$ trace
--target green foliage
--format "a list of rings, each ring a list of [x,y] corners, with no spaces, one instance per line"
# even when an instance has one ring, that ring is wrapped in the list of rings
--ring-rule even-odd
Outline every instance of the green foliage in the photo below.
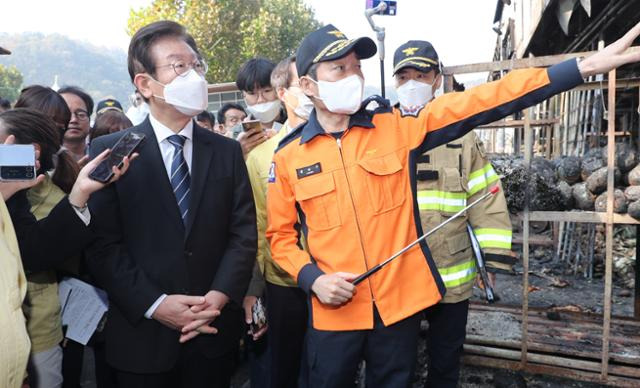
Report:
[[[14,66],[24,75],[23,86],[38,84],[51,87],[57,74],[59,86],[70,85],[77,85],[84,89],[97,101],[107,96],[112,96],[119,100],[126,109],[128,105],[128,96],[134,89],[127,72],[126,53],[119,49],[109,49],[74,40],[58,34],[27,33],[15,34],[6,34],[0,33],[0,42],[12,51],[12,55],[0,56],[0,65]],[[5,93],[0,89],[0,96]]]
[[[261,56],[276,62],[293,53],[305,35],[318,28],[320,24],[314,17],[312,10],[303,4],[303,0],[155,0],[149,7],[131,11],[128,23],[128,31],[131,36],[141,27],[152,22],[165,19],[176,21],[187,27],[188,32],[195,38],[201,53],[209,65],[207,80],[212,83],[233,81],[241,64],[252,57]]]
[[[14,66],[10,66],[8,67],[0,64],[0,97],[6,98],[12,103],[14,103],[19,95],[23,81],[23,77],[19,70]]]

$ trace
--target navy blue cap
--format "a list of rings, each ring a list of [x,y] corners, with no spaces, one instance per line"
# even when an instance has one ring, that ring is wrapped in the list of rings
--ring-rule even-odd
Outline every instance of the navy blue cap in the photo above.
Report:
[[[97,106],[96,110],[96,114],[99,114],[104,112],[108,110],[116,110],[122,112],[123,112],[123,109],[120,103],[116,100],[112,98],[106,98],[98,103]]]
[[[401,45],[394,53],[394,68],[393,72],[394,76],[401,69],[409,67],[424,72],[428,72],[433,69],[439,70],[440,66],[438,55],[431,43],[426,41],[412,40]]]
[[[333,25],[330,24],[310,33],[304,38],[297,51],[296,56],[296,66],[299,76],[307,75],[309,69],[313,64],[321,62],[335,60],[343,57],[353,51],[357,54],[358,58],[363,59],[369,58],[376,54],[377,50],[375,42],[371,39],[367,37],[363,37],[355,39],[349,39]]]

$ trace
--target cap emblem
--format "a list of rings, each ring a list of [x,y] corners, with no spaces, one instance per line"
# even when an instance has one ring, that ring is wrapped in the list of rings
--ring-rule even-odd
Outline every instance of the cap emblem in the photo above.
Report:
[[[415,53],[418,49],[418,47],[410,47],[403,50],[402,51],[405,55],[406,56],[410,56],[415,54]]]

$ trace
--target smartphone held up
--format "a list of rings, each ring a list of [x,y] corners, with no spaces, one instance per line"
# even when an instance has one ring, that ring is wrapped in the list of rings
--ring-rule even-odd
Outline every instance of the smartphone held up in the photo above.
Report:
[[[255,129],[261,131],[265,130],[264,129],[260,121],[258,120],[249,120],[242,122],[243,132],[248,132]]]
[[[36,179],[36,153],[34,145],[8,144],[0,144],[0,181],[27,181]]]
[[[143,134],[132,132],[127,132],[120,138],[112,148],[107,158],[102,161],[90,174],[89,177],[99,182],[106,183],[110,181],[114,176],[113,169],[114,165],[120,168],[123,166],[123,157],[131,157],[132,154],[145,138]]]

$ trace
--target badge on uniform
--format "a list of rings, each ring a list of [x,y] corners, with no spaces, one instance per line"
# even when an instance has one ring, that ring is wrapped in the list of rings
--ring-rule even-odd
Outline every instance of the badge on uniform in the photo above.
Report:
[[[317,174],[322,172],[321,162],[319,162],[312,165],[296,169],[297,177],[299,179],[300,179]]]
[[[275,162],[272,162],[269,170],[268,177],[268,183],[275,183],[276,180],[275,165],[276,167]]]

